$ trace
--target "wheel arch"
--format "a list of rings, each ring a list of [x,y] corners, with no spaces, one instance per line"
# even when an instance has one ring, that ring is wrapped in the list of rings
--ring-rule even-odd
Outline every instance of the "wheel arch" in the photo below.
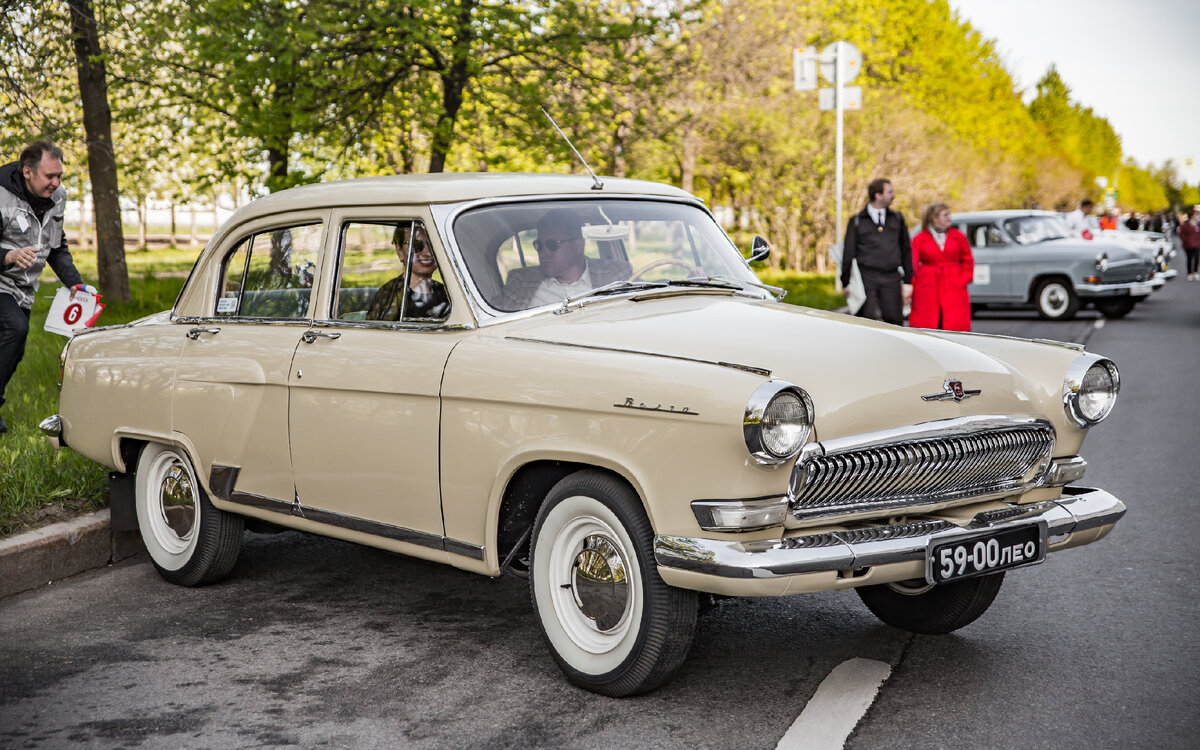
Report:
[[[608,475],[627,486],[638,499],[648,518],[652,518],[643,495],[638,486],[620,471],[608,466],[581,460],[549,459],[536,459],[523,464],[512,473],[504,487],[496,514],[495,531],[496,567],[503,571],[505,559],[512,553],[512,565],[515,572],[525,572],[524,561],[528,560],[530,536],[538,511],[551,488],[565,477],[583,470],[594,470]]]
[[[1074,294],[1079,295],[1075,290],[1075,286],[1069,274],[1064,271],[1057,270],[1038,273],[1031,280],[1026,293],[1026,301],[1031,304],[1036,304],[1036,292],[1042,283],[1049,280],[1058,280],[1064,282],[1071,290]]]

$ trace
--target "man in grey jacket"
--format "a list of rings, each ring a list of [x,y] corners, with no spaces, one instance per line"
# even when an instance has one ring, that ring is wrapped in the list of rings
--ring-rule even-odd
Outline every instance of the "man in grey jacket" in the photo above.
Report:
[[[30,312],[39,283],[38,279],[45,265],[49,264],[63,284],[75,290],[82,287],[82,281],[67,247],[63,225],[65,191],[61,186],[63,167],[61,150],[47,141],[37,141],[22,152],[18,161],[0,167],[0,311],[0,407],[4,402],[5,389],[23,356],[29,327]],[[7,432],[7,425],[0,414],[0,433]]]

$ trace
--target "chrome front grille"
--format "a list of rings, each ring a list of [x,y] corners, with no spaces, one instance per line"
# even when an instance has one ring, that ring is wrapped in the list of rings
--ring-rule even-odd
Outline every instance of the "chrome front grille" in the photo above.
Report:
[[[1041,419],[986,416],[942,420],[905,428],[815,444],[807,447],[796,464],[788,491],[792,515],[798,520],[895,510],[956,500],[1010,494],[1036,486],[1049,465],[1056,437],[1052,425]]]

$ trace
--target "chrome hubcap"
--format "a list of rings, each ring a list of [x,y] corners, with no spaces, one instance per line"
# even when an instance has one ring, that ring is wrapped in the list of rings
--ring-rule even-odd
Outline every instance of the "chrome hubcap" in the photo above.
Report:
[[[629,590],[624,563],[615,545],[606,537],[591,534],[585,541],[584,548],[576,557],[572,567],[571,584],[576,604],[583,615],[592,620],[601,632],[610,631],[619,624],[629,603]]]
[[[181,464],[175,461],[164,474],[160,487],[160,507],[164,522],[179,539],[186,539],[192,532],[195,516],[195,493],[189,474]]]

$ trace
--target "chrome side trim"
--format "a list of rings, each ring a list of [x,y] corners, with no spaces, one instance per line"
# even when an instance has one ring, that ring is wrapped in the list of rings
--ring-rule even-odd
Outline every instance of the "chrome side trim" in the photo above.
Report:
[[[965,527],[934,519],[865,527],[853,530],[803,534],[777,539],[743,542],[663,535],[656,536],[653,544],[657,565],[726,578],[749,578],[768,579],[811,573],[845,571],[890,564],[925,560],[931,544],[973,536],[984,530],[1000,530],[1035,523],[1046,523],[1048,537],[1070,534],[1116,523],[1126,512],[1125,504],[1112,495],[1100,489],[1068,488],[1060,499],[983,513]]]
[[[771,370],[742,364],[704,359],[639,350],[564,342],[515,336],[507,336],[506,340],[594,350],[615,352],[693,362],[730,368],[768,377],[771,375]]]
[[[302,517],[315,522],[434,549],[440,549],[450,553],[478,560],[484,559],[483,548],[478,546],[430,533],[390,525],[319,509],[303,506]],[[288,515],[293,515],[294,503],[236,491],[229,496],[230,502]]]

